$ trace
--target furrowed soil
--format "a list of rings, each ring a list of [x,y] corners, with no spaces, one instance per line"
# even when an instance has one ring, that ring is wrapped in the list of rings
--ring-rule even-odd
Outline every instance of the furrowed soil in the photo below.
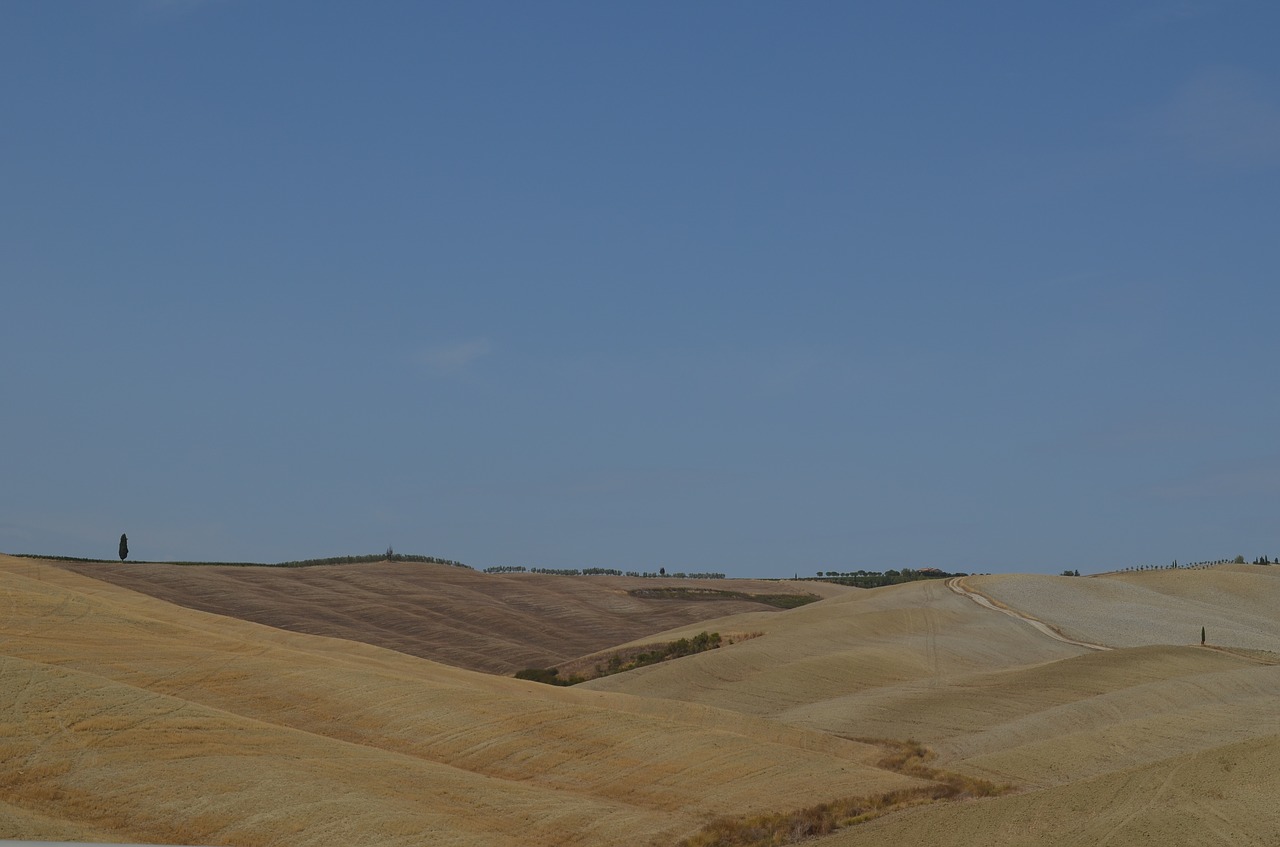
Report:
[[[47,562],[53,565],[193,609],[249,620],[287,630],[361,641],[463,668],[505,675],[528,667],[548,667],[622,643],[709,618],[756,610],[775,610],[765,602],[673,596],[656,599],[629,595],[630,590],[660,588],[731,589],[750,595],[802,594],[837,595],[857,590],[825,583],[751,580],[689,580],[591,576],[559,576],[524,573],[489,574],[443,565],[387,562],[293,568],[110,563]]]

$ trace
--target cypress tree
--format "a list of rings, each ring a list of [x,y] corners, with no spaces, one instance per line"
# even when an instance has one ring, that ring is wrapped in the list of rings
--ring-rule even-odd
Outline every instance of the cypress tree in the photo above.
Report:
[[[119,556],[122,562],[128,557],[128,542],[126,534],[122,534],[120,538],[119,547]]]
[[[1201,638],[1201,645],[1204,645],[1206,641],[1206,636],[1205,629],[1202,625]]]

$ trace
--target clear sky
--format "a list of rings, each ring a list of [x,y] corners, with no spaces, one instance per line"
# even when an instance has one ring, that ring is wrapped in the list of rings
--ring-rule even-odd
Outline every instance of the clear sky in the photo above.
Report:
[[[736,577],[898,567],[1051,572],[1280,552],[1280,3],[1147,0],[1131,2],[457,3],[242,0],[0,0],[0,551],[112,557],[124,531],[134,558],[269,561],[396,550],[491,565],[719,570]]]

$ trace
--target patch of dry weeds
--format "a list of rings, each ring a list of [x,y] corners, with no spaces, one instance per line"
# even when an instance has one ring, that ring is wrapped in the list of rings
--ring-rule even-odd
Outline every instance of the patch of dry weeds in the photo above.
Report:
[[[928,781],[926,785],[901,788],[869,795],[844,798],[796,810],[739,818],[720,818],[679,843],[679,847],[778,847],[859,824],[908,807],[942,801],[995,796],[1012,790],[1012,786],[995,784],[985,780],[932,767],[925,763],[934,759],[936,754],[917,741],[867,738],[854,738],[859,742],[881,746],[887,754],[876,763],[883,769]]]

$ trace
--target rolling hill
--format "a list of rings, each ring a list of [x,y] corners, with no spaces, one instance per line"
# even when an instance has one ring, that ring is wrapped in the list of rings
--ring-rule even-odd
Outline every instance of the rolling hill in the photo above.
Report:
[[[996,797],[922,803],[813,839],[814,845],[1280,844],[1280,776],[1273,765],[1280,750],[1280,614],[1280,569],[1250,566],[1075,578],[1008,575],[967,578],[960,587],[933,580],[870,590],[833,590],[820,602],[784,611],[733,601],[688,601],[706,612],[658,633],[650,626],[603,649],[714,631],[759,633],[730,646],[562,689],[490,675],[378,646],[376,586],[387,572],[309,576],[292,625],[349,589],[369,611],[347,615],[344,638],[302,633],[182,606],[42,562],[0,556],[0,683],[0,760],[15,763],[0,775],[0,836],[242,845],[377,844],[677,844],[718,819],[745,832],[755,816],[816,808],[825,802],[925,787],[935,776],[897,772],[884,751],[911,738],[933,750],[932,769],[1010,787]],[[510,607],[519,589],[537,593],[548,630],[606,633],[604,602],[580,591],[633,602],[625,584],[521,574],[500,582]],[[494,598],[469,601],[461,582],[449,590],[451,614],[467,622],[492,614]],[[529,604],[528,616],[500,634],[507,643],[540,618]],[[413,604],[400,596],[396,616],[412,618]]]
[[[35,561],[0,557],[5,620],[0,649],[0,760],[9,763],[0,778],[0,836],[35,838],[67,835],[145,842],[223,844],[546,844],[665,843],[717,814],[807,801],[818,784],[826,794],[905,785],[915,780],[875,767],[876,747],[762,721],[744,720],[712,708],[546,686],[463,670],[361,643],[296,633],[187,609]]]
[[[725,580],[650,579],[606,576],[559,576],[525,573],[489,574],[443,565],[389,562],[297,568],[53,562],[57,566],[193,609],[249,620],[283,629],[361,641],[455,666],[508,675],[522,668],[548,666],[632,640],[708,618],[752,610],[777,610],[755,601],[635,597],[627,592],[656,586],[725,589]],[[855,590],[825,583],[733,580],[735,590],[749,594],[796,594],[839,595]]]
[[[1266,765],[1280,743],[1280,654],[1266,650],[1280,637],[1280,605],[1280,569],[1246,566],[1215,570],[1154,572],[1087,579],[1012,575],[965,579],[995,603],[1035,613],[1066,636],[1115,648],[1096,651],[1055,640],[1015,617],[985,608],[935,582],[907,584],[824,601],[774,619],[750,618],[766,634],[723,654],[712,653],[586,683],[592,689],[704,703],[845,737],[917,738],[938,752],[941,767],[1019,787],[1018,793],[969,804],[942,804],[892,816],[829,838],[831,844],[1132,844],[1251,844],[1280,843],[1280,816],[1261,798],[1280,792],[1280,777]],[[1230,640],[1200,647],[1198,620]],[[731,618],[706,624],[726,628],[737,625]]]

